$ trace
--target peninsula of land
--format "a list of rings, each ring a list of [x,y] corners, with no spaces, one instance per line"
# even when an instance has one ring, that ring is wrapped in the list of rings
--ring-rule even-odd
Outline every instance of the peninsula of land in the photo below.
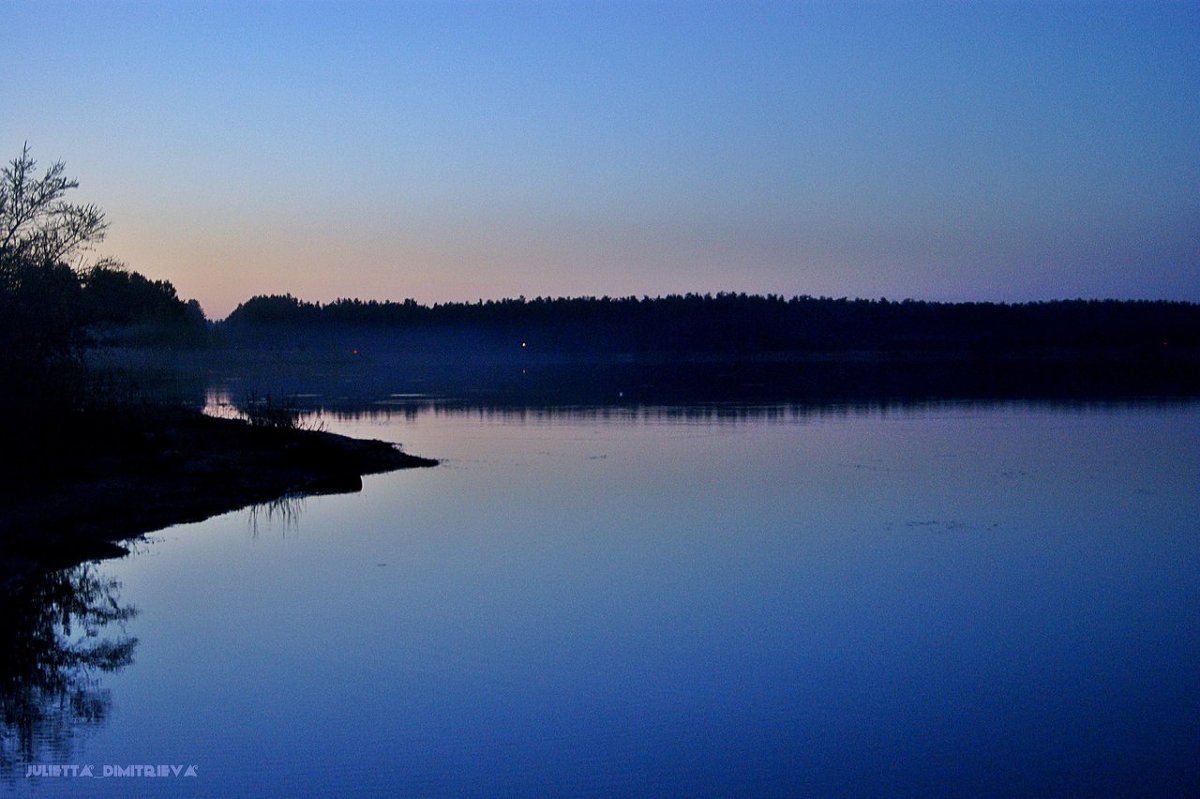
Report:
[[[437,461],[406,454],[393,444],[375,440],[359,440],[318,430],[254,426],[242,420],[217,418],[182,409],[151,408],[139,413],[94,414],[90,420],[92,433],[78,438],[78,445],[63,462],[8,475],[0,489],[0,583],[27,573],[68,566],[85,560],[125,554],[120,542],[175,524],[198,521],[244,507],[298,496],[359,491],[364,475],[408,468],[434,466]]]

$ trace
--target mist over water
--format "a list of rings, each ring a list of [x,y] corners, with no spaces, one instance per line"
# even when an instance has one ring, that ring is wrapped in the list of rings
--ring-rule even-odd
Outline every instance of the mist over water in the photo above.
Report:
[[[1200,412],[1193,402],[1062,404],[1035,403],[485,405],[393,392],[369,406],[325,408],[316,419],[335,432],[401,442],[407,451],[442,459],[441,467],[368,477],[361,493],[306,498],[161,531],[126,558],[95,567],[139,613],[122,624],[138,642],[130,664],[99,677],[110,701],[102,723],[80,727],[63,759],[79,763],[196,763],[199,778],[135,781],[143,795],[730,795],[1183,795],[1200,787],[1195,609],[1200,606],[1200,543],[1197,538]],[[131,780],[25,779],[21,770],[8,783],[20,795],[129,795]],[[207,394],[213,410],[230,397],[227,387]]]

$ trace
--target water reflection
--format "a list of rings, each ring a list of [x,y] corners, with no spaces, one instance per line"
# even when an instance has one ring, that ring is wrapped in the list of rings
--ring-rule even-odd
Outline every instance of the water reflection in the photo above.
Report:
[[[0,696],[4,724],[0,737],[0,771],[10,778],[21,763],[69,762],[75,736],[82,730],[104,724],[111,707],[109,692],[103,688],[98,674],[115,672],[131,664],[138,639],[124,635],[124,623],[136,616],[137,610],[120,602],[120,582],[102,575],[94,564],[86,563],[72,568],[26,579],[0,593]],[[117,634],[111,637],[103,635],[111,625]]]
[[[1192,407],[1200,398],[1183,397],[1017,399],[879,398],[864,400],[788,402],[762,402],[612,403],[590,404],[531,403],[522,398],[486,397],[459,397],[418,393],[384,394],[373,398],[309,392],[281,395],[279,399],[304,426],[323,426],[326,421],[414,422],[426,415],[437,417],[469,417],[480,421],[519,422],[647,422],[712,424],[748,422],[799,422],[860,416],[978,410],[1089,412],[1138,409],[1157,410]],[[245,418],[242,401],[233,399],[229,388],[218,386],[207,389],[203,410],[209,415],[232,418]]]
[[[305,495],[288,493],[270,502],[253,505],[248,509],[248,524],[253,538],[257,538],[263,528],[281,527],[284,535],[299,529],[299,521],[305,507]]]
[[[106,756],[196,759],[207,795],[637,795],[667,786],[676,795],[1194,795],[1198,583],[1196,535],[1197,405],[1184,402],[913,402],[562,406],[381,395],[387,404],[356,406],[332,394],[302,400],[323,411],[334,432],[407,441],[415,451],[446,458],[446,468],[373,476],[360,493],[260,506],[251,513],[253,543],[240,513],[165,534],[151,552],[108,565],[142,607],[138,667],[110,682],[119,708],[85,746]],[[282,537],[293,526],[302,511],[306,535]],[[93,725],[83,711],[62,724]]]

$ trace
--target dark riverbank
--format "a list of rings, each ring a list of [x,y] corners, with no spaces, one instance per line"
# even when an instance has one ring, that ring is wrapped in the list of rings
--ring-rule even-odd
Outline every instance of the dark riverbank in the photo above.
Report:
[[[137,412],[98,414],[90,420],[93,433],[80,438],[67,459],[55,468],[22,472],[17,464],[8,463],[0,493],[0,583],[26,572],[69,566],[84,560],[124,554],[119,542],[174,524],[198,521],[214,515],[290,496],[360,491],[363,475],[400,469],[436,465],[436,461],[405,454],[394,445],[382,441],[359,440],[315,430],[255,427],[239,420],[219,419],[188,411],[154,408]]]

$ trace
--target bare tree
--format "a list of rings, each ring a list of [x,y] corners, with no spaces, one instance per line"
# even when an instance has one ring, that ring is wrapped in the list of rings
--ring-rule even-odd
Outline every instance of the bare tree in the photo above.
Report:
[[[94,204],[72,204],[62,199],[67,192],[78,187],[78,181],[65,177],[65,165],[60,161],[50,166],[39,179],[36,172],[37,162],[31,157],[27,142],[20,155],[3,168],[0,178],[0,263],[20,261],[27,264],[54,265],[78,257],[104,238],[108,225],[103,212]]]

